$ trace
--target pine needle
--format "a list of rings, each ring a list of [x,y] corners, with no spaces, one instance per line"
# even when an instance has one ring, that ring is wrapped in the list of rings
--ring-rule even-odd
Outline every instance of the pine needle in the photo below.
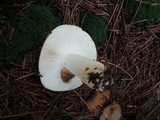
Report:
[[[133,80],[133,77],[130,75],[132,74],[130,74],[125,70],[118,65],[114,64],[115,63],[108,62],[108,64],[109,64],[116,67],[117,68],[121,70],[129,76],[131,78],[126,78],[120,80]]]

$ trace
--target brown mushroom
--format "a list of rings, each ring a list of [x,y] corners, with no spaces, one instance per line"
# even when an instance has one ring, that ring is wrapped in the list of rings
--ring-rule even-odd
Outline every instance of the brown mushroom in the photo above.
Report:
[[[120,120],[121,116],[121,109],[120,105],[114,102],[113,103],[109,105],[104,108],[102,113],[100,117],[100,120]]]

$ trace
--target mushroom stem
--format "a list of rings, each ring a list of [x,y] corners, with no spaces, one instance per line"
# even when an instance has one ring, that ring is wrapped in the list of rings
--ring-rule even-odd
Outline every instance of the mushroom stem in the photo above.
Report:
[[[78,77],[86,84],[91,88],[98,89],[102,86],[99,85],[101,84],[101,80],[103,77],[104,72],[105,68],[105,66],[101,63],[93,59],[91,59],[87,57],[81,55],[75,54],[68,54],[68,55],[64,57],[63,64],[63,66],[67,69],[73,74]]]
[[[102,111],[103,107],[107,101],[109,101],[111,93],[110,94],[110,90],[106,90],[102,92],[97,92],[93,95],[95,96],[93,96],[89,99],[87,103],[89,110],[93,113],[95,113],[93,114],[97,117],[99,117]]]

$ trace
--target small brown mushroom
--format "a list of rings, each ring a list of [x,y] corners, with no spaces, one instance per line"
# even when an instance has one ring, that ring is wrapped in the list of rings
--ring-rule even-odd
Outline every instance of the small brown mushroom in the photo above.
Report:
[[[120,105],[114,102],[115,103],[113,103],[109,105],[104,108],[102,113],[100,117],[100,120],[120,120],[121,116],[121,109]]]

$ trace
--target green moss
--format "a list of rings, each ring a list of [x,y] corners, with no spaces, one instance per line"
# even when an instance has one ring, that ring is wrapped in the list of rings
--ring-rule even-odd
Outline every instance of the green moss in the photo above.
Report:
[[[139,6],[139,9],[135,18],[134,22],[140,21],[142,20],[146,20],[146,21],[135,24],[140,27],[143,27],[147,25],[152,25],[157,23],[160,22],[160,5],[156,4],[158,5],[152,5],[155,3],[159,3],[159,0],[143,0],[143,3],[142,1],[141,6],[138,1],[132,0],[128,0],[127,7],[127,15],[126,17],[129,22],[131,22],[136,13],[136,12]]]
[[[5,43],[5,41],[1,39],[0,41],[2,48],[0,48],[1,52],[1,57],[0,62],[1,64],[7,62],[12,61],[17,62],[21,60],[26,53],[35,49],[41,45],[42,45],[45,40],[46,37],[51,31],[53,29],[60,24],[60,22],[59,18],[55,17],[49,8],[45,6],[33,5],[32,5],[24,11],[25,16],[23,17],[18,16],[14,18],[12,22],[16,29],[15,28],[15,32],[11,40],[15,45],[15,46]]]
[[[4,24],[6,20],[6,16],[5,16],[1,14],[0,15],[0,25]]]
[[[98,45],[103,44],[105,41],[105,39],[107,35],[107,31],[105,30],[106,26],[106,24],[102,19],[97,16],[91,15],[87,15],[85,18],[84,22],[82,26],[82,29],[85,31],[91,36],[97,46]],[[82,16],[84,16],[83,14]]]
[[[31,1],[33,0],[24,0],[26,1],[20,0],[1,0],[1,4],[12,4],[16,3],[20,4],[24,4]]]
[[[45,38],[49,32],[53,29],[58,25],[60,24],[60,22],[51,12],[47,7],[35,5],[32,5],[25,11],[26,17],[20,17],[15,19],[14,23],[17,29],[15,35],[14,34],[13,39],[14,43],[18,46],[18,48],[21,52],[25,52],[29,50],[33,49],[36,47],[45,40]]]
[[[20,60],[22,59],[18,54],[18,50],[15,48],[16,47],[11,44],[9,44],[2,38],[0,38],[0,66],[6,63],[7,62],[20,62]]]
[[[150,18],[148,20],[148,24],[152,24],[159,23],[160,21],[160,5],[150,5],[148,11],[147,17]],[[156,3],[156,2],[160,4],[160,1],[158,0],[152,0],[153,2],[151,3]]]

